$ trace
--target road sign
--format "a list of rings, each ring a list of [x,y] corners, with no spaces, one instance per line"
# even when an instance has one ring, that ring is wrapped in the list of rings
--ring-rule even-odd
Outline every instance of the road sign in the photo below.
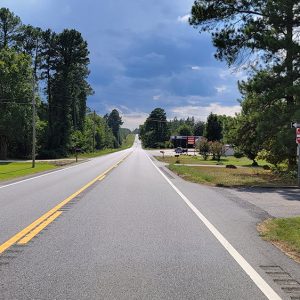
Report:
[[[296,143],[299,144],[300,144],[300,128],[296,128]]]
[[[295,122],[291,122],[291,128],[300,128],[300,123]]]
[[[188,144],[190,145],[194,145],[195,143],[195,137],[193,136],[188,136]]]

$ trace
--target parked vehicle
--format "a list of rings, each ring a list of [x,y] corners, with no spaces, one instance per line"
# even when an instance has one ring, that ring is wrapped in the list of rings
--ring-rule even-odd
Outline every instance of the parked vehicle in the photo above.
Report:
[[[186,150],[188,149],[185,149],[181,147],[177,147],[175,150],[175,153],[180,154],[188,151]]]

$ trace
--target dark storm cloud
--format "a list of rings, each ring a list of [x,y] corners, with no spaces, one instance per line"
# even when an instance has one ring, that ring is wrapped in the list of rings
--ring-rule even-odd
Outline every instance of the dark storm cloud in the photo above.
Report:
[[[103,113],[112,107],[117,107],[126,114],[132,125],[135,116],[143,116],[157,106],[164,107],[170,114],[174,111],[173,107],[182,107],[191,105],[208,106],[212,103],[218,103],[227,107],[236,106],[236,100],[239,96],[236,85],[237,77],[233,74],[222,75],[227,69],[225,65],[216,61],[213,56],[214,51],[209,36],[201,35],[186,23],[193,0],[174,1],[170,0],[111,0],[84,0],[2,0],[2,6],[8,7],[21,17],[23,22],[44,28],[51,28],[58,32],[66,28],[74,28],[80,31],[89,44],[91,64],[90,63],[91,74],[89,80],[95,91],[95,95],[91,96],[88,105]]]

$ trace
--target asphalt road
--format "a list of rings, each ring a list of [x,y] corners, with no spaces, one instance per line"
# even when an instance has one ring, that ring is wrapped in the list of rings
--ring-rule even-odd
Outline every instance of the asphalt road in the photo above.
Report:
[[[251,203],[242,202],[219,189],[210,188],[186,182],[167,171],[161,164],[150,159],[138,142],[133,148],[103,157],[47,175],[0,188],[0,299],[184,299],[291,299],[298,296],[297,282],[300,278],[299,266],[271,245],[261,240],[256,232],[255,225],[269,215]]]

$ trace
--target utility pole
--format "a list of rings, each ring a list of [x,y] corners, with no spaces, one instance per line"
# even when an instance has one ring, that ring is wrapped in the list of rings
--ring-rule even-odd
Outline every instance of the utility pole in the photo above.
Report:
[[[298,186],[300,189],[300,144],[298,144],[297,153],[298,151],[297,155],[298,153]]]
[[[298,167],[298,177],[297,175],[298,181],[298,186],[300,189],[300,122],[291,122],[291,128],[295,128],[296,130],[296,135],[297,151]]]
[[[93,153],[95,150],[95,138],[96,124],[96,114],[95,109],[93,114],[94,118],[93,131]]]
[[[35,74],[33,74],[33,79],[32,90],[33,94],[32,103],[32,168],[35,168],[35,164],[36,148],[36,109],[35,92]]]

